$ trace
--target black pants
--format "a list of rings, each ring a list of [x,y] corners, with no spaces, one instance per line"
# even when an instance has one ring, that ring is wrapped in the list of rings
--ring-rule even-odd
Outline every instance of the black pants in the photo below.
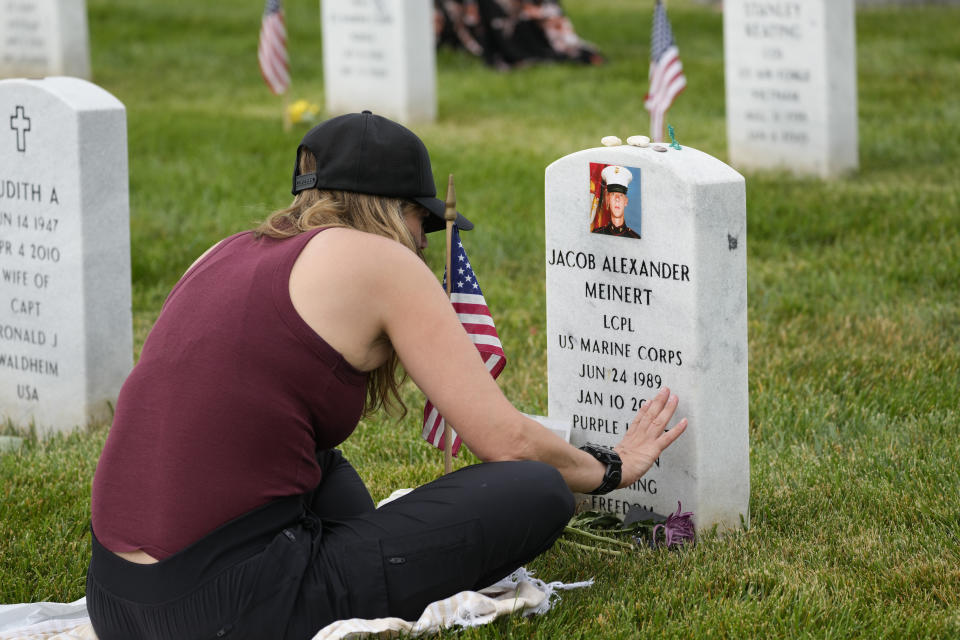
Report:
[[[488,463],[464,468],[426,485],[377,510],[354,468],[335,450],[319,456],[325,479],[309,494],[277,500],[228,523],[187,548],[158,563],[146,566],[127,562],[102,547],[93,534],[91,561],[87,578],[87,608],[99,640],[255,638],[308,639],[325,625],[337,619],[395,616],[415,621],[428,603],[467,589],[476,590],[491,584],[551,547],[573,513],[573,498],[556,469],[537,462]]]

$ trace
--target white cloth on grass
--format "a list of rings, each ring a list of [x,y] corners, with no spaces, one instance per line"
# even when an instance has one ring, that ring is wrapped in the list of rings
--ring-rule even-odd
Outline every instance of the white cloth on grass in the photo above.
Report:
[[[593,580],[568,584],[557,582],[547,583],[534,577],[525,568],[520,568],[510,576],[499,582],[478,592],[464,591],[429,605],[417,621],[406,621],[399,618],[359,619],[340,620],[327,625],[314,636],[313,640],[342,640],[365,637],[395,637],[400,633],[416,636],[435,633],[442,629],[456,626],[467,627],[484,625],[498,617],[518,612],[526,616],[547,612],[557,599],[557,591],[592,586]],[[98,640],[87,617],[85,598],[71,603],[53,603],[49,602],[0,605],[0,640]]]
[[[0,605],[0,640],[97,640],[87,615],[85,597],[71,603],[60,603],[46,602]]]
[[[373,636],[391,638],[401,635],[417,636],[436,633],[442,629],[456,626],[465,627],[479,626],[490,622],[500,616],[519,612],[526,616],[544,613],[552,607],[557,597],[557,591],[591,586],[594,580],[566,584],[559,582],[546,583],[534,577],[525,568],[521,568],[503,580],[478,592],[464,591],[429,605],[417,621],[405,621],[399,618],[383,618],[371,620],[353,619],[336,621],[320,630],[311,640],[343,640]]]

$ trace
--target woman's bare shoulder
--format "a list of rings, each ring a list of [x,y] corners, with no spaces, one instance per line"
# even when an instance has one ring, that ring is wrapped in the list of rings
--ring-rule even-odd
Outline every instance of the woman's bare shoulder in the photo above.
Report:
[[[350,229],[336,228],[320,233],[310,240],[294,264],[290,277],[290,296],[296,310],[308,324],[355,367],[361,370],[369,370],[381,365],[386,355],[382,338],[388,331],[387,321],[394,315],[408,316],[420,314],[424,305],[419,299],[425,294],[443,294],[435,278],[426,265],[413,251],[391,239]]]
[[[336,227],[317,234],[308,242],[301,255],[301,260],[309,264],[332,264],[337,266],[338,270],[347,270],[355,276],[372,275],[390,276],[410,271],[417,272],[428,270],[424,262],[411,250],[395,240],[382,236],[348,228]]]

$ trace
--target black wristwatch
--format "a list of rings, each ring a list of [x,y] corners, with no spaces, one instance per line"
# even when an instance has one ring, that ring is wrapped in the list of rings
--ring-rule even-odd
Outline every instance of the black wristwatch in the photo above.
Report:
[[[579,448],[592,455],[598,460],[606,465],[606,470],[602,482],[597,488],[587,493],[590,495],[602,495],[610,492],[618,487],[621,481],[622,475],[622,462],[620,456],[613,449],[591,443],[587,443]]]

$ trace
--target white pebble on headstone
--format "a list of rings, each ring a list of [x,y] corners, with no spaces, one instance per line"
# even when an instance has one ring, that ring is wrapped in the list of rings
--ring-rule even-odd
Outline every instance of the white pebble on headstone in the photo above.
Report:
[[[4,0],[0,12],[0,78],[39,77],[64,75],[90,79],[90,56],[86,4],[85,0]]]
[[[648,147],[651,141],[649,137],[644,135],[638,135],[634,136],[630,136],[627,140],[627,143],[632,146],[643,147]]]
[[[40,80],[0,80],[0,115],[11,127],[0,135],[0,378],[0,416],[22,427],[35,423],[39,434],[67,430],[109,417],[121,385],[132,366],[132,334],[126,120],[124,104],[98,86],[77,78],[53,77]]]
[[[727,128],[730,163],[741,169],[787,169],[797,174],[829,178],[858,168],[858,135],[855,19],[854,0],[806,0],[798,2],[759,3],[749,0],[726,0],[723,6]]]
[[[434,121],[437,111],[435,44],[433,20],[433,3],[429,0],[321,0],[323,62],[326,110],[331,115],[369,110],[376,114],[405,123]]]
[[[616,136],[611,135],[609,136],[605,136],[601,139],[601,143],[605,146],[618,146],[623,144],[620,138]]]
[[[680,153],[654,154],[636,146],[583,150],[557,160],[546,169],[546,275],[548,363],[548,416],[571,424],[571,442],[578,447],[588,442],[609,446],[617,445],[640,406],[666,386],[680,397],[680,406],[671,426],[684,416],[690,420],[688,429],[635,485],[603,496],[577,496],[587,508],[624,514],[636,504],[664,515],[676,511],[678,501],[693,514],[697,529],[736,528],[749,519],[749,480],[745,183],[741,175],[720,161],[689,146]],[[612,165],[619,168],[606,176],[628,186],[622,226],[607,214],[599,198],[603,170]],[[629,170],[631,180],[618,177]]]

